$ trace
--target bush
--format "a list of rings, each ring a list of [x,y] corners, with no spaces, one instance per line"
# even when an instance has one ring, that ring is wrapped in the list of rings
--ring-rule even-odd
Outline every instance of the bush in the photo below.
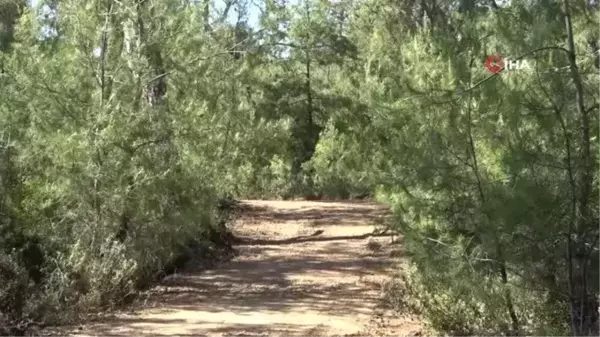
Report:
[[[384,286],[385,298],[388,304],[400,312],[410,312],[424,318],[431,334],[447,333],[452,336],[486,336],[511,335],[511,322],[506,309],[504,287],[490,279],[480,282],[481,278],[465,273],[451,275],[424,275],[414,266],[407,266]],[[547,293],[511,287],[512,294],[515,299],[515,306],[523,325],[520,335],[567,335],[570,327],[566,323],[564,313],[567,308],[544,300],[549,297]]]
[[[27,313],[26,307],[28,303],[30,292],[30,288],[29,279],[25,270],[17,261],[14,256],[10,256],[0,252],[0,284],[4,285],[0,289],[0,315],[4,323],[15,324],[23,318]]]

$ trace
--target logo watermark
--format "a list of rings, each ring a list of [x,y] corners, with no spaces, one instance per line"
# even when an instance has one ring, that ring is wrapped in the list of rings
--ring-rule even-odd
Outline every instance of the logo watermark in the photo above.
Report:
[[[496,55],[492,55],[487,57],[484,64],[487,69],[493,73],[498,73],[502,71],[512,71],[531,70],[532,68],[531,62],[525,59],[514,59],[504,58],[500,56]]]

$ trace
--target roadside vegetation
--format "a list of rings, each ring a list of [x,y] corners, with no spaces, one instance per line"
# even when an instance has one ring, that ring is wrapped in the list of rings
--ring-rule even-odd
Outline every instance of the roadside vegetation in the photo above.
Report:
[[[0,323],[8,334],[24,333],[29,322],[52,325],[77,318],[78,314],[119,306],[177,266],[191,252],[210,260],[231,243],[225,229],[232,198],[339,199],[371,197],[390,206],[394,214],[393,228],[401,234],[410,262],[401,279],[390,288],[390,299],[396,306],[416,311],[434,331],[458,335],[597,335],[599,270],[598,213],[599,2],[579,0],[447,0],[262,1],[98,0],[0,0]],[[483,64],[488,56],[526,60],[532,67],[491,73]]]

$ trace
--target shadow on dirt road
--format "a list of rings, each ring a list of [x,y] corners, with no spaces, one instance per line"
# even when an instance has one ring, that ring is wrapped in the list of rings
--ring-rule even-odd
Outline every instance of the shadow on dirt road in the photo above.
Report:
[[[390,258],[390,251],[399,248],[390,244],[389,236],[372,237],[376,221],[388,213],[381,205],[362,202],[256,201],[243,201],[241,212],[231,229],[242,242],[235,247],[239,253],[237,257],[210,270],[193,271],[172,275],[155,287],[143,305],[129,313],[87,324],[72,335],[184,335],[207,336],[319,336],[374,335],[382,336],[415,335],[420,331],[420,324],[413,320],[391,316],[381,305],[381,282],[387,280],[398,258]],[[367,245],[368,240],[377,241],[379,245]]]

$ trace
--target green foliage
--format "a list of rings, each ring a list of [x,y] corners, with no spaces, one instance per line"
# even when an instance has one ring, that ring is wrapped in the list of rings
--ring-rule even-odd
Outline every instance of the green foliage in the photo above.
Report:
[[[12,280],[0,290],[1,309],[17,320],[26,315],[51,316],[66,309],[113,307],[159,276],[177,257],[190,251],[189,244],[206,248],[222,228],[217,200],[224,196],[252,198],[350,198],[374,195],[391,206],[413,268],[405,282],[406,299],[437,331],[458,334],[575,334],[568,321],[582,310],[590,316],[580,325],[597,329],[598,261],[598,89],[598,5],[569,1],[572,34],[567,33],[564,1],[515,1],[493,7],[494,1],[398,1],[379,0],[332,2],[309,0],[293,5],[266,0],[258,28],[248,24],[247,3],[239,0],[219,12],[195,2],[168,1],[45,1],[47,16],[15,0],[0,0],[0,245],[0,276]],[[534,68],[492,75],[483,65],[487,55],[528,59]],[[236,22],[231,22],[231,7],[239,13]],[[10,294],[19,289],[22,299]]]
[[[373,181],[368,173],[361,170],[362,164],[360,161],[361,156],[359,150],[352,146],[353,141],[352,137],[338,131],[334,128],[330,127],[324,133],[317,147],[314,155],[311,161],[308,165],[314,173],[314,188],[322,193],[324,197],[336,199],[336,198],[343,199],[369,195],[373,190]]]
[[[451,266],[458,268],[462,266],[465,270],[451,274],[445,273],[439,277],[432,278],[421,272],[414,266],[404,268],[397,278],[387,283],[384,288],[386,302],[399,309],[416,313],[429,319],[427,323],[433,335],[443,332],[455,336],[497,336],[499,331],[509,331],[511,327],[506,324],[510,319],[505,313],[504,306],[501,300],[505,286],[490,279],[481,282],[481,278],[471,273],[471,278],[456,277],[462,273],[469,274],[469,267],[464,259],[456,258]],[[565,321],[564,312],[569,309],[555,302],[550,302],[543,300],[549,296],[543,292],[537,292],[517,287],[509,288],[516,299],[515,304],[519,311],[525,330],[532,335],[565,335],[569,333],[569,327]],[[459,285],[452,283],[459,281]]]
[[[163,63],[182,62],[187,55],[168,54],[170,44],[151,50],[158,40],[181,29],[194,29],[194,23],[185,27],[185,18],[194,13],[191,8],[180,13],[172,3],[150,4],[145,8],[114,2],[89,2],[80,8],[79,3],[63,1],[56,10],[64,14],[59,21],[61,41],[53,51],[41,50],[32,31],[35,25],[32,12],[23,16],[13,52],[4,56],[3,91],[10,94],[0,104],[0,127],[3,131],[3,169],[0,181],[4,194],[0,223],[9,251],[12,246],[25,267],[44,274],[39,287],[23,290],[23,297],[41,296],[39,312],[51,318],[53,312],[82,309],[113,306],[157,278],[165,267],[180,254],[191,237],[209,241],[208,233],[217,219],[217,188],[224,180],[214,173],[220,165],[195,166],[190,163],[210,162],[210,157],[199,149],[189,152],[187,137],[191,137],[188,124],[199,112],[186,101],[157,96],[157,91],[146,94],[160,65],[156,55],[164,54]],[[152,15],[169,17],[150,35],[144,35],[138,20],[156,20]],[[29,246],[19,243],[20,236],[31,245],[32,238],[40,238],[36,244],[43,261],[34,266]],[[167,89],[177,92],[178,81],[188,79],[174,76],[166,82]],[[209,141],[216,142],[209,133]]]
[[[422,312],[435,329],[462,334],[500,334],[517,329],[524,334],[565,334],[570,330],[569,321],[580,302],[591,301],[588,324],[597,330],[597,264],[598,208],[596,177],[582,184],[573,177],[597,170],[597,166],[585,168],[580,165],[586,145],[578,132],[585,123],[575,104],[576,89],[565,50],[547,49],[534,52],[538,48],[565,45],[564,15],[560,6],[541,6],[515,2],[506,8],[452,15],[450,26],[419,30],[398,40],[392,28],[377,32],[380,54],[378,80],[373,84],[374,110],[384,106],[372,145],[380,143],[384,158],[370,167],[382,167],[379,197],[393,205],[397,218],[397,227],[405,236],[405,244],[418,273],[417,280],[428,298],[444,298],[443,302],[422,302]],[[597,110],[597,98],[592,89],[598,86],[597,69],[591,68],[588,41],[575,35],[579,71],[582,77],[585,109]],[[492,77],[483,66],[486,55],[518,56],[528,52],[535,61],[533,70],[507,71]],[[585,221],[572,211],[581,203],[571,198],[584,188],[589,183],[593,191],[585,202]],[[598,20],[597,14],[578,8],[572,10],[575,25],[587,16],[589,25]],[[566,245],[584,254],[583,258],[565,258]],[[596,113],[589,129],[592,139],[597,139]],[[378,82],[386,83],[387,92],[382,95]],[[578,239],[567,239],[564,234],[569,232]],[[391,61],[403,67],[394,71]],[[547,22],[532,18],[546,16]],[[453,302],[467,305],[464,310]],[[462,310],[448,316],[447,311]],[[571,296],[582,297],[575,302]],[[569,268],[576,270],[570,277]],[[569,279],[574,288],[569,290]]]

